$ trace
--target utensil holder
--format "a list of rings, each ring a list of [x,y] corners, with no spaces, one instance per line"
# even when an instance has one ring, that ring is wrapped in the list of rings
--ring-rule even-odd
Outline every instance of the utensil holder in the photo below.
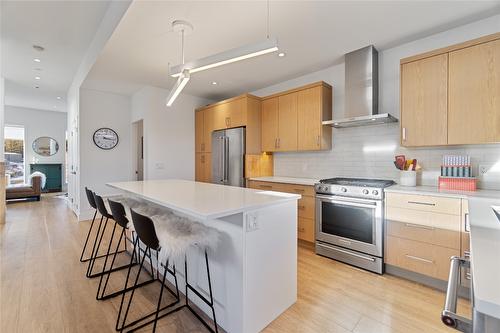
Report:
[[[407,171],[403,170],[401,171],[400,172],[400,185],[404,186],[415,187],[417,183],[417,172],[415,171]]]

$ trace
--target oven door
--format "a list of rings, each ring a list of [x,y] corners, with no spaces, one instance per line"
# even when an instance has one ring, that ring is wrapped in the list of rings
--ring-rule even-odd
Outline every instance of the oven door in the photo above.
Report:
[[[381,200],[372,200],[334,196],[316,195],[316,239],[328,243],[380,257],[382,257],[383,249],[382,243],[383,235],[383,213]]]

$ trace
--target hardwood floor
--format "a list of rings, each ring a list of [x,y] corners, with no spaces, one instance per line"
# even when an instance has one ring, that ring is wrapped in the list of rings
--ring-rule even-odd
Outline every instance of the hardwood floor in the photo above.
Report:
[[[6,223],[0,226],[0,332],[113,332],[120,301],[119,297],[105,301],[95,301],[98,279],[85,279],[86,265],[79,262],[79,256],[90,222],[79,223],[60,197],[44,197],[42,201],[8,204]],[[298,256],[298,301],[264,330],[268,332],[353,332],[357,333],[414,332],[457,332],[445,327],[439,320],[444,300],[444,293],[389,275],[380,276],[315,255],[311,247],[300,244]],[[184,310],[160,321],[157,332],[206,332],[203,326],[190,314]],[[160,285],[155,283],[137,292],[131,314],[135,316],[143,309],[152,309]],[[124,276],[113,276],[111,290],[123,286]],[[469,303],[464,300],[459,300],[460,313],[467,314]],[[125,255],[121,260],[125,262],[129,258]],[[149,332],[149,326],[140,332]]]

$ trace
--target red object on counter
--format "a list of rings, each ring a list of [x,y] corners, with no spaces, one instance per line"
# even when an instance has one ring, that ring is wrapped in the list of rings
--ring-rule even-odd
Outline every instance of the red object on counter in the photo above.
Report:
[[[444,190],[468,191],[477,191],[477,178],[470,178],[448,177],[439,177],[439,189]]]

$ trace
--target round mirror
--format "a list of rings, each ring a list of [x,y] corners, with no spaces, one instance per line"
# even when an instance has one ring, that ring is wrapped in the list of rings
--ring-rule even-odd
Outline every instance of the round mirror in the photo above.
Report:
[[[59,150],[59,146],[58,142],[54,139],[50,137],[39,137],[33,141],[32,147],[34,151],[38,154],[42,156],[50,156],[55,155],[58,151]]]

